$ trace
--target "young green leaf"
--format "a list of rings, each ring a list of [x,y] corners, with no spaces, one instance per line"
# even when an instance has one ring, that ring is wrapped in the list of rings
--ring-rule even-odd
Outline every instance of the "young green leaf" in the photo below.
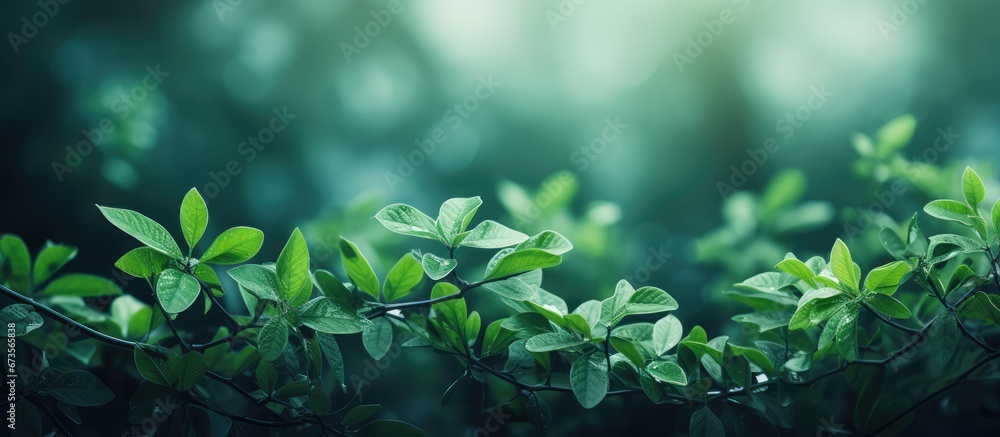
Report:
[[[258,299],[270,300],[275,302],[279,301],[278,291],[280,287],[278,277],[274,271],[266,267],[259,265],[248,264],[230,269],[227,272],[239,285],[252,294]]]
[[[1000,200],[998,200],[992,208],[991,213],[991,219],[993,226],[994,233],[997,235],[1000,235]]]
[[[561,255],[573,249],[573,246],[570,241],[557,232],[551,231],[544,231],[534,236],[533,236],[522,242],[515,247],[515,251],[530,249],[538,249],[543,250],[554,255]]]
[[[848,295],[841,291],[831,288],[820,288],[820,289],[807,292],[802,297],[799,302],[799,306],[789,321],[788,328],[792,330],[803,329],[818,325],[824,322],[837,312],[850,301]]]
[[[243,227],[234,227],[223,232],[215,239],[201,257],[200,262],[222,265],[230,265],[237,264],[247,261],[257,254],[262,245],[264,236],[263,232],[255,228]]]
[[[838,238],[835,243],[831,252],[830,259],[830,263],[831,271],[841,284],[853,291],[857,292],[860,279],[855,270],[851,255],[849,250],[842,240]]]
[[[979,290],[978,292],[962,304],[958,309],[957,313],[959,317],[983,320],[989,323],[1000,324],[1000,295],[994,294],[987,294]]]
[[[296,308],[300,323],[317,331],[332,334],[352,334],[361,332],[371,326],[372,322],[360,315],[349,306],[326,297],[319,297],[311,300],[300,307]]]
[[[382,359],[388,352],[391,347],[393,338],[393,325],[383,317],[374,320],[373,325],[364,330],[362,334],[363,345],[372,358],[377,361]]]
[[[674,362],[661,360],[650,362],[645,368],[648,373],[659,381],[678,386],[686,386],[688,381],[684,370]]]
[[[590,409],[600,403],[606,395],[609,388],[609,380],[608,371],[604,358],[596,355],[589,356],[585,355],[578,358],[573,362],[570,372],[570,384],[577,399],[584,408]]]
[[[795,258],[786,258],[774,267],[777,269],[793,275],[802,280],[814,288],[818,287],[814,278],[816,276],[806,264]]]
[[[625,311],[627,315],[649,314],[676,310],[679,304],[665,291],[656,287],[644,286],[634,291],[631,295],[626,303]]]
[[[11,288],[23,294],[28,294],[31,290],[32,286],[31,281],[31,261],[30,254],[24,241],[18,236],[11,234],[5,234],[0,239],[0,261],[7,285]]]
[[[395,204],[384,207],[374,216],[382,225],[391,231],[399,234],[435,240],[440,240],[434,220],[419,210],[409,205],[403,204]]]
[[[509,299],[518,302],[528,300],[538,300],[539,295],[536,289],[528,284],[519,277],[513,277],[501,281],[486,283],[480,287],[503,298]]]
[[[167,312],[173,314],[182,312],[188,308],[196,299],[200,291],[200,286],[196,278],[175,269],[166,269],[160,276],[156,285],[156,293],[160,303]]]
[[[488,268],[484,280],[490,280],[508,276],[512,276],[538,269],[546,268],[555,266],[561,264],[561,257],[550,253],[541,249],[526,249],[510,252],[501,258],[491,262],[493,268]]]
[[[180,221],[182,232],[189,249],[189,255],[194,247],[201,239],[207,227],[208,221],[208,212],[206,203],[195,187],[187,192],[182,201],[180,212]]]
[[[895,293],[903,276],[910,272],[910,267],[908,263],[904,261],[897,261],[879,267],[872,270],[865,279],[864,285],[867,290],[886,295],[891,295]]]
[[[386,302],[389,302],[409,295],[412,289],[422,280],[424,271],[422,265],[410,254],[404,254],[390,270],[387,274],[383,292]]]
[[[446,259],[429,252],[424,254],[423,253],[422,262],[423,271],[433,280],[439,280],[443,278],[453,271],[457,267],[458,263],[455,259]]]
[[[134,277],[141,278],[150,278],[160,273],[167,264],[170,259],[168,256],[149,247],[141,247],[128,252],[124,255],[115,263],[115,267]]]
[[[263,361],[273,361],[280,357],[288,341],[288,327],[283,317],[276,317],[268,320],[258,333],[257,342],[257,347]]]
[[[56,296],[56,295],[86,297],[109,296],[115,296],[123,294],[121,289],[113,282],[98,276],[86,274],[69,274],[60,277],[52,281],[40,292],[45,295]]]
[[[146,348],[152,348],[152,346],[138,344],[134,349],[134,363],[140,375],[148,381],[161,386],[170,386],[164,371],[165,361],[155,357],[146,351]]]
[[[279,256],[275,267],[279,283],[279,297],[288,301],[292,307],[297,307],[303,304],[310,298],[312,290],[312,282],[309,270],[309,252],[304,237],[299,229],[295,228]]]
[[[72,370],[54,377],[45,379],[38,383],[36,389],[39,393],[50,396],[58,400],[72,405],[89,407],[103,405],[111,401],[114,397],[114,393],[99,379],[91,373],[81,370]]]
[[[914,133],[917,124],[916,119],[912,114],[903,114],[887,123],[876,132],[877,152],[877,156],[881,159],[889,158],[894,153],[910,142]]]
[[[509,228],[501,224],[491,220],[487,220],[480,223],[467,234],[459,245],[466,247],[489,249],[495,249],[507,247],[519,244],[528,239],[527,235]]]
[[[903,319],[909,319],[912,315],[909,309],[899,301],[889,295],[879,294],[873,294],[867,302],[870,307],[889,317]]]
[[[77,255],[77,248],[70,246],[55,244],[49,242],[39,253],[35,260],[34,266],[32,270],[33,282],[36,287],[43,283],[48,279],[57,271]]]
[[[967,226],[971,226],[970,216],[975,215],[973,211],[968,205],[952,200],[935,200],[930,202],[924,207],[924,211],[928,214],[939,219],[958,222]]]
[[[972,168],[967,166],[964,171],[962,178],[962,186],[965,199],[973,211],[977,211],[979,206],[982,204],[985,196],[985,187],[980,177]]]
[[[97,206],[109,222],[123,231],[146,245],[175,259],[180,259],[184,256],[177,244],[164,227],[151,219],[137,212],[131,210]]]
[[[439,213],[436,224],[440,234],[446,245],[450,247],[456,247],[456,239],[458,235],[465,231],[478,209],[482,204],[481,198],[477,196],[470,198],[455,198],[447,200],[441,207]]]
[[[683,333],[683,328],[681,322],[672,314],[662,318],[654,324],[652,336],[652,340],[655,353],[659,356],[663,356],[667,352],[678,344],[682,337]]]
[[[368,261],[353,242],[341,237],[340,242],[341,259],[345,270],[351,281],[362,291],[377,299],[378,299],[380,291],[380,285],[379,280]]]

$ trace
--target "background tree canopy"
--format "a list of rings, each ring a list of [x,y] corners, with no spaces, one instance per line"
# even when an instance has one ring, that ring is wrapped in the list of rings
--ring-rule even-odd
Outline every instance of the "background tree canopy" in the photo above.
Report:
[[[227,320],[214,311],[202,316],[208,293],[235,317],[254,316],[238,288],[270,274],[234,265],[274,263],[276,277],[297,263],[278,254],[306,248],[311,283],[350,283],[350,291],[379,295],[389,304],[387,276],[408,269],[425,274],[406,300],[430,299],[434,281],[454,279],[446,246],[455,247],[460,230],[433,229],[380,214],[387,205],[407,204],[433,218],[445,200],[482,197],[475,222],[493,220],[526,237],[551,230],[572,243],[573,252],[536,256],[560,257],[561,265],[545,270],[544,285],[574,308],[589,300],[603,301],[627,284],[665,290],[678,307],[669,311],[688,336],[697,324],[712,338],[754,339],[792,321],[749,314],[757,274],[799,270],[789,252],[807,264],[816,255],[833,264],[831,249],[839,237],[859,267],[859,297],[871,270],[884,265],[889,278],[915,253],[897,252],[884,228],[907,246],[921,234],[992,238],[991,208],[1000,192],[996,169],[1000,132],[994,120],[999,89],[993,73],[998,5],[991,2],[849,1],[827,4],[743,0],[702,2],[602,1],[483,2],[390,0],[361,2],[211,0],[162,3],[54,1],[5,3],[5,30],[2,171],[5,208],[0,218],[4,286],[45,299],[54,308],[127,342],[142,340],[157,309],[150,286],[178,290],[162,303],[193,343],[210,343]],[[529,392],[506,410],[467,377],[462,361],[402,347],[410,339],[376,321],[376,329],[338,339],[346,386],[364,385],[364,403],[381,404],[380,413],[361,409],[353,419],[407,420],[433,435],[531,435],[542,419],[523,416],[543,403],[552,413],[550,434],[686,431],[693,418],[712,432],[715,421],[703,411],[655,404],[642,395],[612,396],[590,410],[587,396]],[[791,435],[878,429],[858,409],[892,409],[877,394],[947,385],[941,366],[963,371],[977,362],[960,352],[977,346],[958,331],[951,331],[958,347],[955,357],[934,358],[917,348],[918,365],[880,375],[845,373],[852,387],[834,384],[797,397],[793,416],[767,418]],[[77,404],[83,425],[64,419],[74,435],[117,435],[129,429],[130,400],[140,388],[128,353],[73,338],[61,343],[52,364],[64,381],[108,388],[114,399],[90,398]],[[895,295],[910,314],[904,332],[863,315],[860,360],[892,354],[927,321],[923,300],[969,286],[943,303],[946,308],[991,273],[979,254],[936,252],[968,242],[928,240],[921,259],[941,262],[939,283],[905,277]],[[948,390],[919,408],[910,429],[983,431],[997,427],[996,387],[978,380]],[[159,281],[132,280],[118,261],[140,244],[149,247],[135,266],[156,266],[155,254],[185,258],[191,245],[205,264],[173,265],[173,272],[149,271]],[[172,239],[134,240],[108,223],[124,209],[138,211],[164,226]],[[511,313],[509,305],[483,298],[468,303],[486,327]],[[457,271],[485,271],[494,252],[462,248]],[[26,311],[10,314],[37,338],[59,325]],[[969,329],[989,347],[998,347],[987,306]],[[197,368],[196,358],[172,352],[149,349],[150,370],[172,359]],[[197,217],[191,186],[206,203],[212,220],[177,223],[178,210]],[[28,277],[19,276],[20,246],[12,236],[23,238],[33,264]],[[881,316],[906,315],[886,298],[872,296]],[[242,369],[254,384],[271,380],[266,367]],[[296,292],[279,296],[297,309],[311,296]],[[299,324],[259,327],[275,339]],[[967,172],[972,166],[985,194],[978,200]],[[981,205],[984,234],[966,210]],[[352,399],[336,389],[329,401],[338,408]],[[414,227],[433,233],[432,238],[403,238]],[[831,370],[847,350],[827,351]],[[562,376],[551,383],[568,387],[572,360]],[[656,323],[665,315],[634,315],[636,321]],[[821,323],[848,317],[837,306]],[[257,352],[266,357],[285,350],[273,345]],[[819,331],[809,316],[795,327]],[[791,365],[805,372],[805,357]],[[807,285],[816,276],[800,270]]]

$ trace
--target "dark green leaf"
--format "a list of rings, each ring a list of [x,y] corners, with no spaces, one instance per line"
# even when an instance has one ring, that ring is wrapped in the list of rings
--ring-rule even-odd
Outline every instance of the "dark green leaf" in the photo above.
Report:
[[[317,331],[332,334],[351,334],[361,332],[371,326],[372,322],[360,315],[352,308],[344,304],[325,297],[318,297],[296,309],[301,323]]]
[[[426,436],[424,432],[418,428],[408,423],[394,420],[377,420],[371,422],[357,430],[357,437],[419,437]]]
[[[277,317],[268,320],[258,333],[257,343],[257,347],[263,361],[274,361],[280,356],[288,341],[288,328],[282,317]]]
[[[362,332],[362,336],[363,344],[367,352],[376,360],[381,360],[388,352],[391,347],[393,338],[393,325],[383,317],[374,320],[372,326],[370,326]]]
[[[364,405],[360,405],[353,408],[344,415],[343,422],[348,425],[360,423],[372,417],[380,410],[381,406],[378,404],[366,404]]]
[[[264,266],[248,264],[230,269],[227,272],[239,285],[252,294],[258,299],[270,300],[275,302],[279,300],[278,291],[280,287],[279,281],[276,272]]]
[[[609,388],[608,370],[604,358],[596,355],[589,356],[581,356],[573,362],[570,372],[570,384],[577,399],[583,407],[588,409],[592,408],[602,401],[606,395]]]
[[[94,375],[82,370],[72,370],[54,377],[46,379],[38,383],[36,389],[41,393],[75,406],[98,406],[110,402],[114,397],[114,393]]]
[[[115,296],[123,294],[121,289],[113,282],[98,276],[86,274],[66,274],[50,282],[41,293],[46,295],[57,296],[98,297],[96,296]]]
[[[36,312],[32,306],[25,304],[13,304],[4,308],[0,313],[0,325],[9,330],[10,323],[14,325],[14,335],[18,337],[22,336],[42,326],[43,322],[43,318]]]

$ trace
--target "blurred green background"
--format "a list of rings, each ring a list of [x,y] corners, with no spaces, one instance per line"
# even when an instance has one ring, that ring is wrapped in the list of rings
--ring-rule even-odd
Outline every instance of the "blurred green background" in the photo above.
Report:
[[[80,246],[81,255],[70,268],[109,276],[114,260],[136,245],[104,221],[93,204],[133,208],[169,225],[186,190],[196,186],[210,203],[210,235],[237,224],[261,228],[268,237],[257,261],[274,260],[292,227],[301,226],[311,244],[315,266],[341,271],[333,242],[342,234],[360,243],[381,275],[413,242],[382,229],[371,217],[383,205],[403,201],[431,213],[448,197],[484,196],[480,217],[499,219],[528,233],[551,228],[569,237],[578,248],[546,278],[546,288],[565,297],[571,306],[609,294],[620,277],[666,289],[682,304],[677,314],[688,327],[701,323],[711,332],[740,334],[729,317],[745,310],[722,294],[735,282],[772,267],[789,250],[803,257],[827,252],[834,237],[845,237],[865,263],[882,260],[877,228],[907,219],[931,197],[953,195],[962,167],[972,164],[986,180],[988,194],[1000,191],[995,171],[1000,141],[998,109],[996,2],[843,1],[839,2],[687,1],[266,1],[91,2],[72,0],[67,3],[5,2],[2,21],[10,46],[3,50],[3,203],[0,231],[21,234],[34,252],[48,239]],[[476,393],[441,408],[438,396],[461,371],[454,363],[421,351],[409,351],[384,371],[367,393],[367,400],[385,404],[388,414],[423,426],[435,435],[473,434],[484,420]],[[582,410],[571,397],[551,397],[558,432],[573,435],[618,427],[641,431],[645,419],[672,428],[671,419],[640,400],[617,399],[593,411]],[[366,357],[359,341],[347,341],[348,373],[363,371]],[[805,434],[816,432],[818,418],[802,417],[798,425]],[[494,319],[504,313],[492,300],[478,301]],[[511,423],[496,434],[528,432],[528,425]],[[148,290],[136,282],[127,290],[147,300]],[[236,294],[229,294],[230,309],[243,310]],[[906,188],[885,201],[894,181]]]

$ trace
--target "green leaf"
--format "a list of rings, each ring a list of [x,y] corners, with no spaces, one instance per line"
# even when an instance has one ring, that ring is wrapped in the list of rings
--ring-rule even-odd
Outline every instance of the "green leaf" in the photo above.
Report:
[[[353,334],[363,331],[372,325],[371,321],[360,315],[351,307],[326,297],[319,297],[313,299],[302,306],[296,309],[301,323],[317,331],[332,334]]]
[[[691,437],[716,437],[725,435],[723,424],[708,406],[701,406],[692,413],[689,424]]]
[[[353,408],[344,415],[343,422],[348,425],[359,423],[368,419],[375,415],[382,407],[378,404],[368,404],[366,405],[360,405]]]
[[[509,228],[501,224],[491,220],[487,220],[480,223],[468,233],[468,235],[461,241],[460,246],[486,249],[495,249],[507,247],[519,244],[528,239],[527,235]]]
[[[799,302],[799,306],[789,321],[788,328],[792,330],[800,329],[804,329],[821,324],[827,320],[841,308],[849,302],[848,296],[842,291],[831,288],[820,288],[820,289],[807,292],[802,297]]]
[[[420,283],[423,278],[423,268],[420,262],[415,259],[411,254],[405,254],[400,259],[390,270],[386,278],[383,292],[386,302],[390,302],[404,297],[410,294],[413,288]]]
[[[748,347],[736,345],[728,342],[725,347],[732,356],[741,357],[745,357],[752,363],[761,369],[765,374],[773,374],[775,369],[773,364],[766,354],[760,350],[753,347]]]
[[[152,315],[152,309],[141,301],[130,295],[126,294],[115,298],[111,305],[111,317],[121,329],[121,336],[124,338],[139,338],[146,334]]]
[[[371,266],[365,257],[354,243],[342,237],[340,237],[340,243],[341,259],[347,274],[350,279],[359,289],[377,299],[379,298],[380,286],[379,280]]]
[[[540,249],[545,251],[554,255],[561,255],[571,250],[573,246],[570,241],[557,232],[547,230],[529,238],[516,246],[515,251],[530,249]]]
[[[11,234],[5,234],[0,239],[0,266],[2,266],[2,270],[0,270],[0,278],[4,278],[9,287],[23,294],[27,294],[32,290],[31,277],[31,261],[30,254],[24,241],[18,236]]]
[[[439,280],[443,278],[453,271],[457,267],[458,263],[456,260],[443,258],[429,252],[422,255],[422,265],[423,269],[432,280]]]
[[[89,297],[106,296],[110,295],[115,296],[123,294],[121,289],[113,282],[98,276],[86,274],[67,274],[52,281],[42,290],[42,294],[53,296],[59,295],[68,296]]]
[[[141,278],[150,278],[162,272],[167,263],[170,259],[168,256],[149,247],[142,247],[132,250],[125,254],[115,263],[115,267],[134,277]]]
[[[609,388],[609,381],[608,370],[604,359],[593,355],[589,356],[584,355],[576,359],[571,366],[570,375],[570,383],[575,396],[583,407],[589,409],[600,403],[606,395]]]
[[[631,340],[615,336],[609,338],[609,342],[613,348],[624,356],[637,367],[643,367],[645,364],[645,359],[636,345]]]
[[[259,265],[248,264],[230,269],[227,272],[239,285],[252,294],[258,299],[270,300],[275,302],[279,301],[278,290],[280,286],[277,274],[269,268]]]
[[[904,261],[897,261],[879,267],[872,270],[865,279],[864,285],[867,290],[886,295],[891,295],[895,293],[903,276],[910,272],[910,267],[908,263]]]
[[[215,239],[201,257],[200,262],[221,265],[230,265],[237,264],[247,261],[257,254],[262,245],[264,236],[263,232],[255,228],[243,227],[234,227],[223,232]]]
[[[480,286],[484,289],[501,297],[515,301],[522,302],[520,301],[530,300],[534,301],[538,299],[538,293],[535,288],[528,284],[519,277],[513,277],[501,281],[486,283]]]
[[[195,187],[187,192],[182,201],[180,212],[180,221],[182,232],[189,249],[189,253],[201,239],[207,227],[208,221],[208,212],[206,203]]]
[[[374,320],[373,325],[364,330],[362,334],[363,345],[372,358],[377,361],[382,359],[388,352],[391,347],[393,339],[393,325],[383,317]]]
[[[751,313],[733,316],[731,319],[749,328],[762,333],[778,328],[787,327],[793,314],[791,311],[782,311],[764,310]]]
[[[1000,324],[1000,295],[994,294],[987,294],[979,290],[978,292],[962,304],[958,309],[958,315],[963,318],[968,318],[982,320],[992,323]]]
[[[177,244],[164,227],[151,219],[137,212],[131,210],[97,206],[109,222],[131,236],[148,246],[175,259],[182,259],[183,255]]]
[[[310,298],[312,290],[312,281],[309,270],[309,252],[304,238],[299,228],[295,228],[279,256],[275,267],[279,283],[279,297],[289,302],[292,307],[297,307],[303,304]]]
[[[546,268],[555,266],[561,264],[561,257],[553,254],[541,249],[526,249],[509,252],[493,263],[492,268],[488,268],[484,280],[489,280],[508,276],[512,276],[538,269]]]
[[[195,278],[176,269],[167,269],[159,276],[156,286],[156,293],[160,303],[167,312],[173,314],[182,312],[188,308],[196,299],[200,291],[200,285]]]
[[[193,351],[182,355],[174,355],[169,358],[167,362],[168,373],[167,378],[171,386],[177,390],[183,392],[190,390],[203,378],[207,370],[207,366],[201,353]]]
[[[464,349],[466,345],[466,337],[465,333],[468,316],[467,307],[464,298],[457,298],[439,302],[432,305],[432,308],[437,317],[454,336],[455,345]],[[438,282],[433,288],[431,292],[431,299],[437,299],[458,294],[460,291],[454,284],[443,282]]]
[[[967,166],[964,171],[962,178],[962,186],[965,199],[973,211],[976,211],[983,201],[985,196],[985,187],[980,177],[972,168]]]
[[[442,238],[446,245],[450,247],[456,247],[458,242],[456,240],[461,233],[465,231],[478,209],[482,204],[481,198],[477,196],[470,198],[455,198],[447,200],[441,207],[439,213],[436,224]]]
[[[537,432],[543,435],[548,430],[551,425],[552,417],[551,411],[542,398],[536,392],[527,392],[525,402],[526,413],[530,422]]]
[[[635,292],[635,290],[627,280],[622,279],[617,283],[615,293],[610,297],[602,301],[600,321],[610,328],[616,325],[627,315],[626,308],[628,301]]]
[[[15,337],[22,336],[42,326],[43,322],[43,318],[37,313],[32,306],[25,304],[13,304],[4,308],[0,313],[0,325],[9,330],[12,323]]]
[[[674,362],[661,360],[650,362],[645,368],[647,372],[659,381],[678,386],[686,386],[688,382],[687,377],[683,369]]]
[[[858,345],[857,333],[858,311],[848,309],[844,317],[837,326],[835,337],[836,337],[836,345],[842,357],[848,362],[855,361],[858,357],[857,349]]]
[[[676,310],[678,306],[677,302],[667,293],[663,290],[655,287],[645,286],[636,290],[629,298],[624,309],[628,315],[649,314]]]
[[[275,398],[290,398],[306,396],[310,393],[310,387],[311,385],[308,379],[305,378],[293,381],[283,386],[276,391],[274,395]]]
[[[967,205],[953,200],[933,200],[924,207],[924,211],[928,214],[934,217],[945,220],[958,222],[967,226],[971,226],[970,216],[975,214],[973,210]]]
[[[114,394],[107,386],[91,373],[81,370],[72,370],[54,377],[45,379],[38,383],[36,389],[39,393],[44,394],[71,405],[80,406],[97,406],[106,404],[114,398]]]
[[[424,432],[415,426],[405,422],[393,420],[377,420],[369,423],[357,430],[357,437],[419,437],[426,436]]]
[[[316,285],[325,296],[339,302],[348,303],[352,296],[352,292],[335,276],[330,272],[322,269],[314,271],[314,278]]]
[[[879,235],[880,240],[884,248],[896,259],[901,260],[906,258],[906,248],[902,241],[895,231],[887,227],[881,229]]]
[[[831,252],[830,259],[830,263],[831,271],[841,284],[853,291],[857,292],[860,279],[854,268],[854,264],[849,250],[842,240],[838,238],[835,243]]]
[[[438,234],[436,225],[433,219],[417,209],[409,205],[403,204],[395,204],[384,207],[374,216],[382,225],[391,231],[399,234],[435,240],[440,240]]]
[[[274,367],[269,360],[262,359],[259,362],[255,371],[255,379],[257,384],[264,392],[266,394],[270,395],[274,390],[277,380],[277,373]]]
[[[940,317],[933,322],[928,332],[929,340],[931,347],[931,354],[930,361],[932,366],[936,369],[944,369],[946,365],[954,353],[957,343],[959,332],[956,319],[949,314],[945,316]]]
[[[525,348],[531,352],[546,352],[571,348],[572,347],[582,345],[588,342],[572,334],[562,331],[558,332],[542,333],[529,338],[525,344]]]
[[[804,281],[814,288],[818,287],[814,278],[816,276],[806,264],[795,258],[786,258],[774,267],[777,269],[793,275]]]
[[[46,281],[53,274],[74,258],[77,254],[77,248],[70,246],[57,244],[47,243],[45,247],[41,250],[35,260],[34,266],[32,270],[33,282],[36,287]]]
[[[258,333],[257,342],[257,347],[263,361],[273,361],[280,357],[288,341],[288,327],[283,318],[284,317],[276,317],[268,320]]]
[[[674,315],[669,315],[657,321],[654,325],[652,336],[652,340],[655,353],[659,356],[663,355],[679,343],[683,334],[683,328],[681,322]]]
[[[909,319],[912,315],[909,309],[903,304],[901,302],[890,296],[882,294],[873,294],[866,303],[872,308],[889,317],[903,319]]]
[[[915,117],[910,114],[903,114],[887,123],[877,132],[875,136],[877,144],[877,154],[880,159],[886,159],[890,157],[897,151],[909,143],[912,138],[917,123]]]
[[[316,336],[324,356],[327,362],[338,382],[343,392],[346,393],[346,387],[345,368],[343,358],[338,344],[334,336],[329,334],[318,332]]]
[[[1000,200],[998,200],[992,208],[991,213],[991,220],[993,225],[994,233],[1000,235]]]
[[[158,358],[152,356],[146,351],[146,347],[152,349],[153,347],[148,345],[138,344],[134,349],[134,361],[136,368],[142,377],[155,384],[165,386],[170,386],[163,369],[165,362]]]

